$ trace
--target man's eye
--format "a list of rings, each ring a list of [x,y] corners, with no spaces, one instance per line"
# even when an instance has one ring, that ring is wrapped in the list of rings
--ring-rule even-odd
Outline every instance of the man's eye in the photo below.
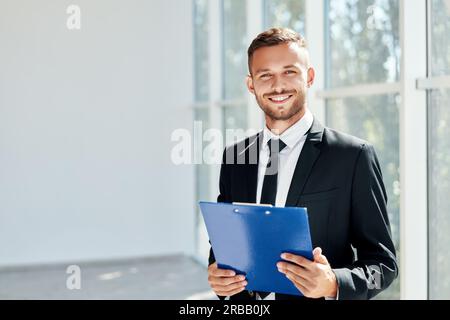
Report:
[[[266,79],[270,78],[270,74],[263,74],[263,76],[262,74],[260,78],[262,79]]]
[[[288,70],[287,69],[286,74],[294,74],[297,73],[293,70]]]

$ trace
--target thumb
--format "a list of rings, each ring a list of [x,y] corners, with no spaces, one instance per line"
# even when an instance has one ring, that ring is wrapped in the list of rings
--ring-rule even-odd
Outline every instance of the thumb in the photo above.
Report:
[[[322,249],[319,247],[318,247],[313,250],[314,261],[318,263],[325,264],[329,264],[327,258],[323,255],[322,254]]]

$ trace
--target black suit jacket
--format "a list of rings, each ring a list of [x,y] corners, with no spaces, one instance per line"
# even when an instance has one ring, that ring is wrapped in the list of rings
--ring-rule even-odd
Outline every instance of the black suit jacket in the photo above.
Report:
[[[339,299],[370,299],[389,286],[398,274],[398,269],[386,207],[387,197],[378,160],[373,147],[367,142],[322,126],[315,118],[313,124],[308,134],[296,166],[286,201],[286,206],[294,206],[307,207],[313,247],[321,247],[336,275],[338,283]],[[217,202],[241,202],[256,203],[256,197],[259,149],[262,138],[262,132],[230,147],[225,150],[220,175],[220,193]],[[255,299],[254,294],[244,291],[229,299]],[[306,299],[301,297],[290,295],[276,294],[274,299]],[[209,264],[216,262],[211,248],[209,259]]]

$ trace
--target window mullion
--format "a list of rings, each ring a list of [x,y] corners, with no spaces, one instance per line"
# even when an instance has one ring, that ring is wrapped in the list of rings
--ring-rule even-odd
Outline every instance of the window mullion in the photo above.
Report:
[[[401,73],[400,135],[400,174],[401,184],[400,207],[400,256],[401,262],[400,266],[401,294],[401,299],[427,299],[428,293],[428,281],[427,222],[427,134],[426,91],[416,90],[416,79],[426,77],[427,73],[427,56],[426,39],[427,35],[426,14],[426,2],[400,0],[400,9]]]

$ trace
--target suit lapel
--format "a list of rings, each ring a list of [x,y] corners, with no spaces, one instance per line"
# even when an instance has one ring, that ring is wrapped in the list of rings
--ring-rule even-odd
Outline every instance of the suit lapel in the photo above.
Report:
[[[262,132],[259,132],[253,139],[249,141],[249,145],[247,146],[245,151],[246,161],[245,170],[243,170],[247,186],[247,202],[252,203],[256,203],[257,187],[258,170],[259,156],[260,145],[262,142]]]
[[[285,206],[288,207],[296,206],[305,186],[306,182],[315,163],[321,152],[321,144],[323,136],[324,127],[314,118],[314,120],[311,128],[301,152],[295,168],[288,194]]]

